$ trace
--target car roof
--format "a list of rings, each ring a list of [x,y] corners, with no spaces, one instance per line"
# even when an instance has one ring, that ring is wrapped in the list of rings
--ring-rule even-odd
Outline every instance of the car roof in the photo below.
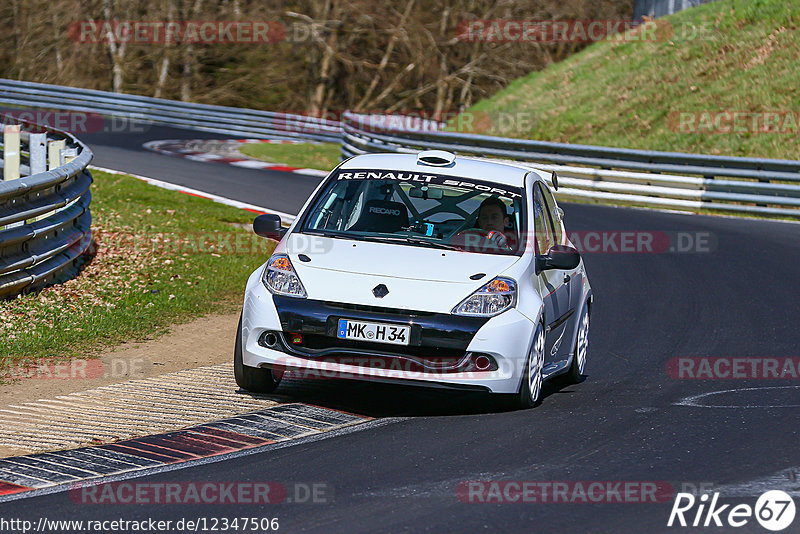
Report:
[[[542,180],[542,173],[536,169],[512,163],[499,162],[461,156],[456,156],[453,164],[446,166],[431,165],[419,162],[416,153],[403,154],[393,153],[374,153],[354,156],[342,164],[339,169],[343,170],[352,169],[370,169],[393,170],[408,172],[428,172],[436,174],[487,181],[510,186],[524,187],[526,175],[532,171]]]

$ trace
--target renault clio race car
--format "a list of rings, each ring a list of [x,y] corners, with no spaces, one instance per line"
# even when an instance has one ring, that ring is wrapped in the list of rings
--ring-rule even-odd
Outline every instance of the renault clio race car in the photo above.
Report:
[[[522,408],[538,404],[544,380],[564,373],[570,381],[581,382],[586,361],[592,293],[581,257],[567,238],[561,211],[545,179],[549,178],[557,188],[557,177],[528,167],[456,156],[444,151],[428,151],[417,154],[364,154],[345,160],[322,181],[288,229],[283,229],[278,215],[260,215],[253,224],[256,234],[280,240],[271,257],[248,280],[234,354],[235,379],[240,387],[251,392],[272,392],[288,369],[313,376],[365,379],[512,394]]]

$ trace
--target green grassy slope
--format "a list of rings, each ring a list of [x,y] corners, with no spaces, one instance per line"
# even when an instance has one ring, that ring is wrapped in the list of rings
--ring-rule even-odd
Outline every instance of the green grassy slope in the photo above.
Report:
[[[656,40],[602,41],[565,60],[519,79],[505,89],[468,110],[492,126],[480,133],[529,139],[683,152],[794,159],[800,158],[800,6],[797,0],[719,0],[657,21]],[[716,133],[715,120],[725,111],[743,113],[735,122],[722,115],[719,125],[730,132]],[[771,121],[773,131],[765,134],[763,121],[753,126],[753,118]],[[780,114],[764,119],[764,112]]]

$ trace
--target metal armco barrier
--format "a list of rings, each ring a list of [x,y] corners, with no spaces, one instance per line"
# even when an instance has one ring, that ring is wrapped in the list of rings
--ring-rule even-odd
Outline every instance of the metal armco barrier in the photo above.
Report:
[[[365,153],[386,152],[413,152],[428,149],[448,150],[467,155],[535,164],[536,168],[558,172],[560,187],[557,192],[558,198],[591,202],[693,210],[700,209],[783,217],[800,217],[800,161],[730,157],[649,151],[535,141],[438,131],[405,131],[391,130],[365,117],[353,114],[345,114],[343,124],[342,157]]]
[[[150,123],[194,130],[215,132],[243,137],[262,138],[278,137],[338,142],[341,136],[341,122],[294,114],[269,112],[249,109],[192,103],[102,91],[4,79],[0,79],[0,104],[30,109],[44,109],[74,111],[139,123]]]
[[[441,125],[431,120],[411,120],[416,125],[404,128],[405,118],[398,116],[344,114],[342,122],[263,111],[196,104],[114,93],[0,79],[0,104],[35,109],[67,110],[189,129],[217,132],[238,137],[292,138],[342,142],[342,157],[368,152],[412,152],[424,149],[443,149],[474,156],[531,163],[540,169],[557,171],[561,186],[557,193],[560,198],[590,202],[692,210],[712,210],[775,217],[800,217],[800,161],[745,158],[637,150],[514,139],[441,131]]]
[[[73,136],[55,129],[17,121],[8,117],[2,117],[3,124],[15,123],[20,125],[21,134],[14,138],[18,129],[12,126],[6,138],[22,145],[19,164],[15,157],[3,162],[4,171],[11,170],[12,179],[0,181],[0,298],[6,298],[69,278],[78,271],[80,258],[89,248],[91,241],[90,186],[92,178],[87,168],[93,156],[91,151]],[[50,170],[45,170],[44,148],[50,141]],[[19,165],[19,169],[11,169],[11,165]],[[66,150],[59,150],[62,142]],[[37,172],[30,174],[31,167]],[[42,133],[29,133],[34,130]]]

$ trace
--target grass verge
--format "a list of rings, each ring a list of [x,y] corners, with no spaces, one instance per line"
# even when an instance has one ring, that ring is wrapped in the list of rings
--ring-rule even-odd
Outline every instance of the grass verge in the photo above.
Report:
[[[270,253],[276,243],[255,237],[249,226],[255,215],[243,210],[152,186],[128,176],[95,171],[92,189],[93,235],[97,253],[77,277],[65,283],[0,303],[0,366],[18,365],[19,361],[91,356],[105,348],[129,341],[140,341],[163,334],[171,324],[188,321],[211,312],[229,312],[240,306],[247,277]]]
[[[293,167],[329,170],[333,168],[339,163],[341,155],[341,145],[337,143],[309,143],[287,144],[259,143],[246,143],[239,149],[243,154],[272,163],[278,163]]]

